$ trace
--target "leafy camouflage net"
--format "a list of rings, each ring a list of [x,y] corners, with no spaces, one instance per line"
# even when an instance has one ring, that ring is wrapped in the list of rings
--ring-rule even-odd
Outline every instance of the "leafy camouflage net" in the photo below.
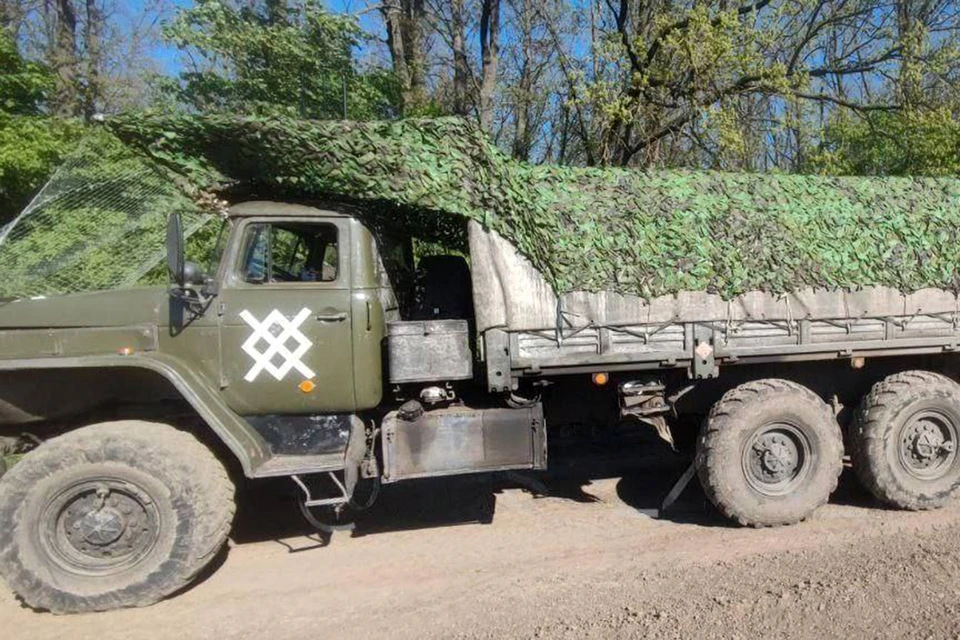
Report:
[[[71,197],[39,198],[42,215],[23,216],[0,250],[0,266],[8,278],[1,292],[23,294],[99,289],[166,278],[159,266],[164,219],[171,210],[196,212],[198,203],[259,198],[295,199],[338,198],[367,203],[374,226],[397,224],[416,233],[462,242],[463,218],[478,220],[510,240],[538,268],[559,293],[577,290],[612,290],[648,298],[688,290],[715,292],[730,297],[753,289],[776,293],[809,287],[846,288],[883,284],[908,293],[928,286],[957,290],[960,258],[960,179],[850,178],[670,171],[649,172],[526,165],[503,155],[475,128],[457,118],[364,123],[222,116],[131,114],[113,118],[64,172]]]
[[[107,132],[101,131],[88,136],[70,156],[22,213],[0,233],[0,296],[26,297],[125,287],[148,282],[167,282],[163,265],[165,224],[170,211],[180,211],[186,219],[186,234],[192,234],[210,220],[176,182],[176,177],[126,146]]]
[[[222,192],[225,186],[285,197],[341,197],[378,202],[387,214],[446,213],[478,220],[512,241],[559,291],[608,289],[647,297],[700,289],[729,296],[752,290],[780,292],[808,287],[849,288],[882,284],[907,292],[926,287],[957,289],[960,256],[960,180],[923,178],[853,178],[668,171],[650,172],[526,165],[503,155],[473,127],[455,118],[365,123],[217,117],[136,115],[114,119],[109,127],[117,136],[189,179],[197,188]]]

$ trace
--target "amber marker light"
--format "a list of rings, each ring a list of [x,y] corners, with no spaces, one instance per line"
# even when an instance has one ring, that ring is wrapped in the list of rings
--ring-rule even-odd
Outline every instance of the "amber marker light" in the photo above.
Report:
[[[609,381],[609,375],[605,372],[597,372],[592,374],[592,380],[594,384],[598,386],[602,386],[606,385]]]
[[[308,379],[301,382],[297,387],[304,393],[309,393],[314,390],[316,385],[313,381]]]

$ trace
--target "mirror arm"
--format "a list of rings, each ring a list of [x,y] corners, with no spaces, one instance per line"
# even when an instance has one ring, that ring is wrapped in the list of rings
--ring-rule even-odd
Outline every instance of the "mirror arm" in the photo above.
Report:
[[[215,297],[219,294],[219,284],[215,278],[206,278],[202,287],[201,292],[204,296]]]
[[[206,283],[201,290],[193,286],[188,285],[173,287],[169,290],[171,296],[183,302],[188,310],[194,317],[198,317],[204,314],[218,293],[215,286],[213,290],[206,290]]]

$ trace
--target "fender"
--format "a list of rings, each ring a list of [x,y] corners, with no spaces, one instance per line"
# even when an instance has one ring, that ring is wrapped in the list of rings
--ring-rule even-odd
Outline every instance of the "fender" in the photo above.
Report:
[[[268,445],[246,422],[227,407],[216,391],[175,357],[157,352],[141,352],[130,355],[101,355],[29,358],[0,360],[0,371],[40,369],[119,368],[140,368],[152,371],[166,379],[193,408],[236,457],[247,477],[254,477],[257,469],[272,456]]]

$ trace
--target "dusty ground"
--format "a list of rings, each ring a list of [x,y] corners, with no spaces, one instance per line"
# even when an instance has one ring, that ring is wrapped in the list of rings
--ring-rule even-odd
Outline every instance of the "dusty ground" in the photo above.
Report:
[[[247,496],[234,541],[216,572],[188,591],[150,608],[92,615],[59,617],[26,610],[4,589],[0,589],[0,638],[93,640],[269,638],[275,640],[318,638],[578,638],[641,637],[824,638],[873,637],[960,638],[960,506],[930,513],[905,513],[880,509],[846,477],[832,503],[805,524],[773,531],[733,528],[708,509],[695,486],[664,520],[653,519],[651,510],[681,469],[675,461],[637,468],[606,460],[593,464],[564,464],[544,480],[551,496],[539,497],[512,478],[429,481],[389,487],[378,506],[361,520],[354,534],[338,533],[325,546],[306,531],[281,485],[260,486]]]

